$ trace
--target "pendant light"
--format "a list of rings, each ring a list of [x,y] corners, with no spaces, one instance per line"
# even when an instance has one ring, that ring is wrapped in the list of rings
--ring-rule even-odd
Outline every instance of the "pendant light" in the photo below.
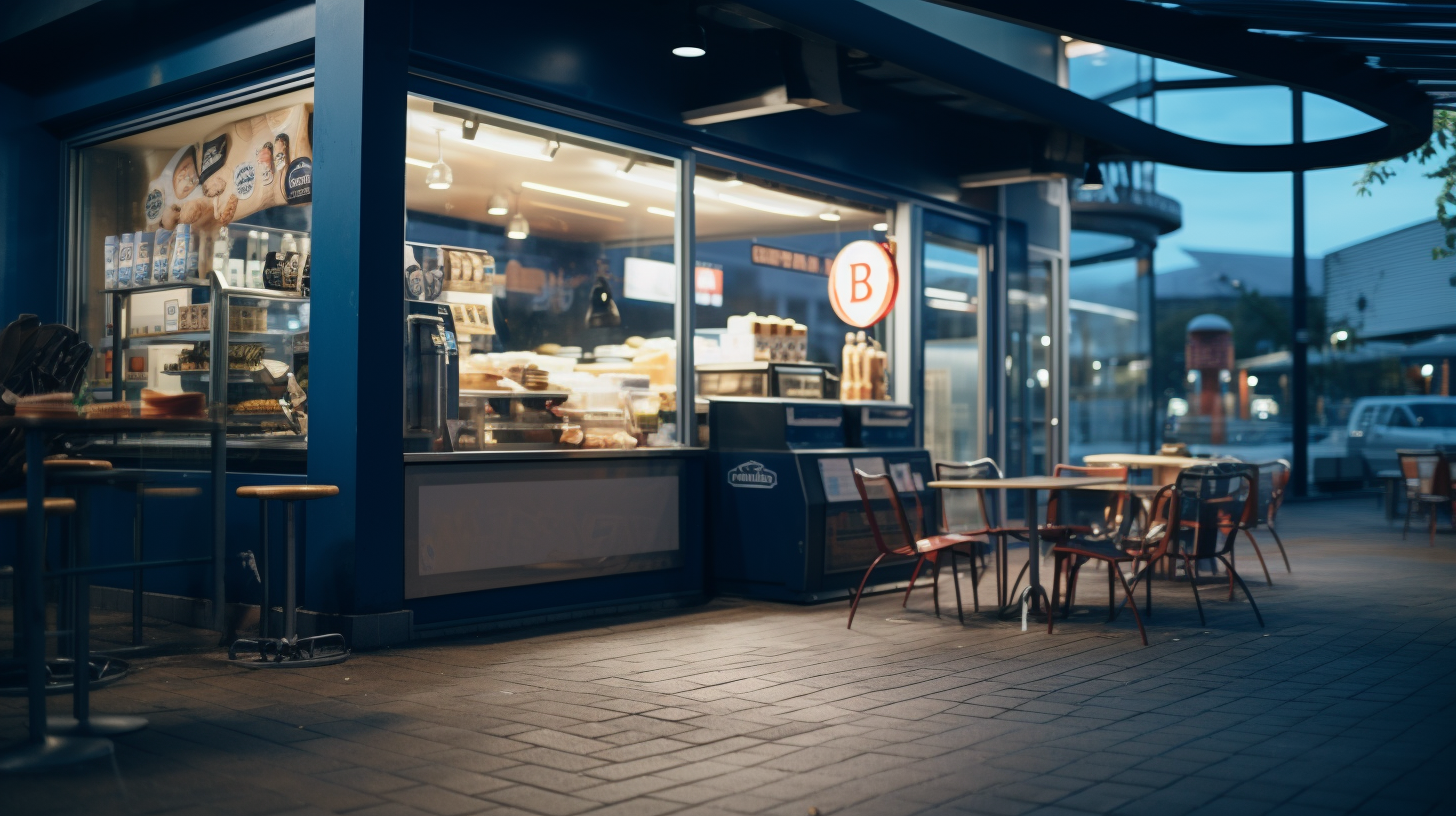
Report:
[[[529,236],[529,223],[521,212],[520,207],[520,194],[517,190],[515,213],[508,223],[506,231],[506,238],[514,240],[523,240]]]
[[[1100,164],[1096,161],[1090,161],[1087,166],[1087,170],[1083,179],[1081,189],[1093,191],[1103,189],[1104,185],[1104,178],[1100,168]]]
[[[509,205],[505,197],[499,194],[495,194],[489,199],[487,213],[489,215],[496,216],[507,215],[509,212]]]
[[[686,58],[703,57],[706,53],[706,44],[705,33],[696,18],[696,3],[690,1],[684,9],[684,15],[673,27],[671,43],[671,53],[676,56]]]
[[[426,176],[426,184],[429,189],[440,190],[445,190],[450,188],[453,182],[453,172],[443,159],[443,153],[441,139],[441,131],[437,129],[437,162],[430,166]]]
[[[608,278],[600,273],[596,278],[590,294],[586,323],[587,328],[604,328],[617,327],[621,325],[621,316],[612,294]]]

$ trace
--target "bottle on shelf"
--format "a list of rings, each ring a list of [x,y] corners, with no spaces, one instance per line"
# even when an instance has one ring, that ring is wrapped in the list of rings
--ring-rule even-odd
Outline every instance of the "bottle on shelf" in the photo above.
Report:
[[[262,272],[263,264],[262,259],[268,244],[269,237],[266,231],[250,231],[247,246],[247,281],[245,285],[249,288],[260,289],[264,288]]]
[[[283,253],[298,253],[298,245],[292,233],[284,233],[281,239],[279,251]]]

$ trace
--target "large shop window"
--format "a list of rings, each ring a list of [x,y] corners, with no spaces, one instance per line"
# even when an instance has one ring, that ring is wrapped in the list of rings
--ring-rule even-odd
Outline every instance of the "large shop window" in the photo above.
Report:
[[[841,320],[830,300],[828,277],[835,258],[846,245],[859,240],[883,242],[890,227],[889,214],[857,202],[783,186],[773,182],[700,165],[695,183],[695,365],[699,395],[829,399],[890,399],[887,335],[883,321],[864,331]]]
[[[407,102],[406,241],[402,268],[406,309],[405,433],[407,450],[417,452],[612,449],[677,446],[675,305],[677,301],[674,216],[678,174],[677,161],[413,96]]]
[[[226,417],[230,449],[263,460],[301,460],[307,437],[313,92],[308,88],[80,149],[76,163],[77,195],[73,207],[72,299],[81,336],[95,348],[82,398],[88,414]]]

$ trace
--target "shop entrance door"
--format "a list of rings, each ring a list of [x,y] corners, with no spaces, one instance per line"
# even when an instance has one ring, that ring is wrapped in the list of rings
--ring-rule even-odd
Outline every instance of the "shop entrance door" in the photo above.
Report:
[[[935,461],[971,461],[985,455],[986,428],[982,424],[986,414],[982,384],[984,317],[980,304],[985,303],[985,237],[981,226],[926,212],[922,265],[923,372],[924,442]]]

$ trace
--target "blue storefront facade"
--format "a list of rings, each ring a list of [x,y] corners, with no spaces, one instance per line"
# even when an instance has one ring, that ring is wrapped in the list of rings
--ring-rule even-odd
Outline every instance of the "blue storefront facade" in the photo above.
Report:
[[[286,481],[339,485],[340,497],[307,508],[300,595],[303,608],[363,649],[435,634],[699,602],[714,591],[707,491],[724,476],[709,469],[694,369],[718,350],[737,310],[782,314],[807,323],[810,348],[838,364],[840,324],[828,322],[801,270],[743,261],[761,247],[820,258],[860,236],[892,245],[902,280],[890,317],[869,332],[888,356],[887,399],[915,407],[915,440],[937,459],[997,458],[1009,473],[1038,472],[1064,450],[1062,349],[1068,224],[1065,180],[1083,172],[1082,138],[878,56],[877,43],[998,61],[1052,85],[1066,72],[1056,36],[928,5],[912,14],[883,3],[768,2],[695,7],[651,3],[465,4],[428,0],[289,0],[226,13],[190,33],[126,17],[109,3],[17,22],[3,79],[0,313],[67,323],[124,366],[119,334],[150,335],[134,316],[111,326],[99,287],[101,240],[134,227],[96,184],[108,162],[190,142],[206,148],[245,117],[302,112],[277,183],[299,180],[301,132],[312,148],[308,217],[218,215],[234,241],[286,231],[280,253],[302,238],[313,281],[305,303],[274,306],[263,336],[288,319],[293,370],[307,387],[307,432],[278,443],[245,439],[230,448],[229,487]],[[412,308],[401,292],[400,246],[460,294],[449,325],[492,324],[473,344],[528,369],[548,345],[574,347],[595,377],[647,378],[604,351],[634,341],[661,352],[651,378],[652,424],[597,450],[498,445],[452,403],[429,434],[414,433]],[[27,68],[60,43],[114,43],[130,30],[149,43],[142,52],[98,47],[51,77]],[[188,552],[191,509],[151,512],[153,557]],[[148,591],[187,599],[210,596],[210,571],[175,568],[148,579]],[[228,552],[246,551],[257,540],[256,506],[230,497]],[[196,351],[157,341],[136,380],[156,384]],[[676,57],[670,47],[686,23],[706,35],[706,56]],[[608,323],[585,302],[602,281],[618,300]],[[112,172],[119,190],[162,167],[137,158],[135,168]],[[227,178],[243,209],[261,179]],[[606,508],[588,530],[566,521],[596,502]],[[129,553],[130,529],[94,549]],[[480,414],[521,416],[533,409],[498,405]],[[455,273],[474,258],[499,272]],[[465,365],[461,349],[460,376],[500,377]],[[601,190],[580,169],[601,167]],[[454,179],[434,184],[448,158]]]

